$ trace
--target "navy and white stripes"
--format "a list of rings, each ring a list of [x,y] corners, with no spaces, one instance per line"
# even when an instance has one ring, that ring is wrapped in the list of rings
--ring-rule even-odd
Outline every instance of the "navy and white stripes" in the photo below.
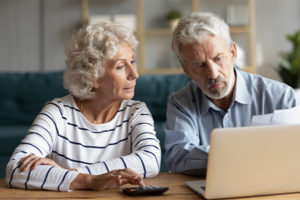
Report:
[[[48,177],[49,173],[53,168],[53,166],[49,168],[47,172],[43,182],[41,186],[42,191],[44,188],[44,186]]]
[[[72,96],[69,95],[62,98],[54,100],[46,104],[42,111],[36,118],[27,135],[16,149],[10,161],[7,166],[7,176],[6,180],[10,187],[17,187],[21,188],[66,191],[71,183],[78,173],[95,174],[102,174],[117,169],[130,168],[138,173],[143,177],[149,177],[157,175],[159,171],[161,155],[159,142],[155,135],[152,116],[144,103],[131,100],[124,100],[121,105],[116,115],[110,122],[103,124],[93,124],[84,117],[78,108]],[[49,157],[66,169],[43,165],[29,172],[22,173],[17,169],[19,160],[30,154],[42,157]],[[79,172],[65,170],[76,168]]]

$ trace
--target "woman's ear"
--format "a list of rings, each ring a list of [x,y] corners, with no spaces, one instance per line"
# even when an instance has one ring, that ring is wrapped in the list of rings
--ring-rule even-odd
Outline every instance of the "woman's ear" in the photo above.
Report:
[[[93,85],[94,89],[96,89],[100,88],[100,87],[102,84],[102,78],[98,78],[100,79],[96,79],[98,80],[94,82]]]

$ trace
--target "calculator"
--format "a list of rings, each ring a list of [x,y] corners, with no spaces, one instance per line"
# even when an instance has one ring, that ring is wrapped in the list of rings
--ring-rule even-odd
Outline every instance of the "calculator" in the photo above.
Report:
[[[161,187],[153,185],[151,186],[147,186],[143,188],[141,187],[136,187],[124,188],[123,191],[126,194],[130,196],[139,196],[156,195],[160,195],[167,191],[170,188],[166,187]]]

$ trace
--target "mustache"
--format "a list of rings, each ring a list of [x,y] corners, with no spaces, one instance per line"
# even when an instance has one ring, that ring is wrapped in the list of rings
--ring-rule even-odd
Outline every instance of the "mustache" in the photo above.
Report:
[[[228,80],[222,76],[221,75],[219,76],[215,79],[210,78],[208,81],[207,87],[208,86],[209,87],[221,82],[227,82]]]

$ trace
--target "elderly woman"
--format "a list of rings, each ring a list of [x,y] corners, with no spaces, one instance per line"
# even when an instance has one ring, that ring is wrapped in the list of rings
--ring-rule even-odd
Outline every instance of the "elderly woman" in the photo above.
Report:
[[[138,75],[134,52],[137,42],[132,32],[119,24],[111,23],[97,23],[79,31],[66,50],[67,60],[67,69],[64,75],[64,87],[69,90],[70,94],[61,98],[57,98],[46,104],[34,121],[26,136],[15,150],[7,166],[6,180],[7,186],[28,189],[41,189],[63,191],[67,191],[75,189],[85,189],[102,190],[129,183],[144,186],[143,178],[157,175],[159,172],[161,155],[159,142],[155,135],[152,116],[144,103],[132,100]]]

